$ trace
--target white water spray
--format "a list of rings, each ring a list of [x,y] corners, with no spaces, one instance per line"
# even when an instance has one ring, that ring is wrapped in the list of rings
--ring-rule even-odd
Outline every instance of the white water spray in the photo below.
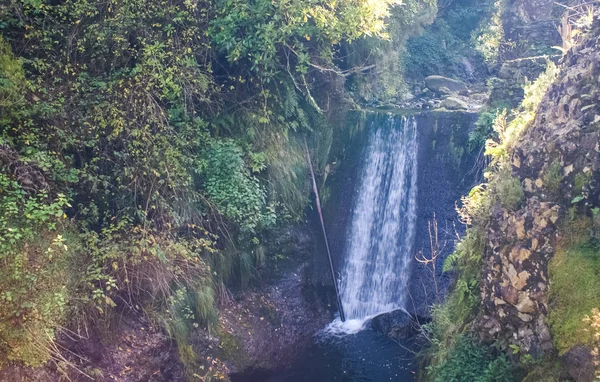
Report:
[[[325,331],[331,333],[354,333],[362,329],[367,320],[380,313],[405,308],[407,296],[407,286],[410,275],[410,266],[415,235],[417,184],[417,129],[415,117],[401,117],[390,115],[385,124],[374,118],[373,123],[380,126],[371,126],[371,135],[363,159],[357,192],[345,245],[344,256],[345,261],[340,282],[340,294],[347,321],[345,323],[333,322]]]

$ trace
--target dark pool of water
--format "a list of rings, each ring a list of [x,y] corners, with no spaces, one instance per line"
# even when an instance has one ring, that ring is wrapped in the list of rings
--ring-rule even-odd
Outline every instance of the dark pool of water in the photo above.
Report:
[[[353,382],[416,381],[417,362],[414,358],[413,353],[381,334],[371,330],[364,330],[358,333],[341,337],[316,338],[314,344],[298,356],[297,362],[288,369],[277,372],[268,372],[261,370],[253,370],[232,376],[232,382],[328,382],[332,381]],[[403,346],[414,349],[414,345],[407,343]]]

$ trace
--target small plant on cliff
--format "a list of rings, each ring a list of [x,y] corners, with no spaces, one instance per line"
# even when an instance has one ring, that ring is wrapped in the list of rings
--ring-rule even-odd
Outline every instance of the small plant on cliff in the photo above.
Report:
[[[530,126],[534,119],[539,105],[551,84],[553,83],[559,72],[558,67],[553,63],[549,61],[546,71],[539,76],[535,81],[530,84],[525,86],[525,97],[518,109],[510,116],[505,112],[498,115],[494,123],[494,129],[497,135],[497,139],[491,139],[486,142],[486,150],[485,154],[490,156],[492,160],[492,164],[498,163],[500,159],[505,158],[517,142]]]
[[[494,181],[493,184],[498,200],[502,206],[510,210],[514,210],[518,208],[524,199],[524,192],[520,180],[514,177],[508,172],[504,172],[498,175],[497,180]]]
[[[517,376],[514,368],[508,359],[503,355],[498,353],[496,349],[485,345],[478,344],[474,338],[466,334],[460,336],[451,351],[447,359],[435,366],[429,369],[433,381],[438,382],[460,382],[464,381],[485,382],[511,382],[516,380]]]
[[[543,183],[546,188],[552,193],[558,192],[561,183],[563,179],[563,168],[559,161],[555,159],[548,167],[545,171],[543,177]]]

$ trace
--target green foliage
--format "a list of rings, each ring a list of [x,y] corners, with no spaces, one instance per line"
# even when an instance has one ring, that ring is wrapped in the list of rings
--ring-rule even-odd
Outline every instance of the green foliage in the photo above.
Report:
[[[502,159],[506,159],[506,155],[514,146],[518,140],[532,124],[536,114],[538,106],[542,100],[550,86],[554,81],[560,71],[554,63],[549,61],[546,72],[541,74],[534,82],[525,86],[525,97],[518,109],[513,112],[512,119],[508,122],[506,112],[499,114],[494,122],[494,129],[497,136],[497,140],[487,140],[485,154],[491,157],[493,163],[497,163]]]
[[[272,206],[266,206],[266,197],[265,190],[260,184],[257,178],[251,175],[244,162],[241,148],[229,139],[224,141],[213,141],[207,153],[206,167],[204,171],[206,178],[206,190],[209,196],[215,203],[219,212],[240,226],[243,233],[253,234],[258,228],[267,228],[275,224],[275,214]]]
[[[514,177],[507,171],[503,171],[495,177],[493,182],[490,183],[494,190],[494,193],[497,197],[500,204],[504,207],[510,210],[516,210],[524,199],[524,192],[520,180]]]
[[[306,75],[314,55],[318,54],[321,60],[331,62],[334,54],[332,46],[344,40],[353,41],[365,35],[384,36],[384,19],[388,14],[388,8],[392,1],[388,0],[376,2],[362,0],[337,4],[326,1],[309,2],[298,0],[279,2],[261,0],[251,3],[241,0],[220,0],[215,3],[216,17],[212,20],[209,32],[218,50],[224,53],[230,63],[240,63],[268,83],[280,70],[288,71],[291,77]]]
[[[475,339],[467,335],[461,335],[456,342],[448,358],[434,368],[429,370],[433,381],[440,382],[458,382],[463,381],[486,382],[509,382],[514,381],[516,377],[514,368],[508,359],[502,355],[497,355],[494,349],[478,344]]]
[[[483,147],[488,139],[494,139],[494,124],[499,115],[500,115],[504,112],[500,110],[506,110],[507,108],[503,106],[499,106],[490,110],[483,110],[479,112],[479,117],[475,124],[475,128],[469,135],[469,140],[468,145],[469,151],[473,152],[475,150]]]
[[[583,192],[583,188],[590,182],[591,178],[591,176],[583,173],[579,173],[575,175],[574,182],[574,193],[575,195],[579,195]]]
[[[412,77],[425,77],[431,75],[447,75],[468,78],[474,75],[470,68],[465,67],[463,60],[467,59],[476,63],[481,60],[470,46],[471,35],[478,26],[488,7],[487,2],[480,2],[467,0],[457,2],[440,11],[435,21],[422,35],[409,38],[406,44],[406,56],[402,58],[404,62],[405,72]]]
[[[0,300],[2,307],[0,311],[0,347],[6,354],[9,360],[19,360],[30,366],[39,366],[49,358],[53,350],[51,344],[55,337],[55,328],[64,323],[72,291],[72,279],[77,270],[71,262],[77,250],[77,237],[72,233],[63,211],[69,204],[65,196],[61,194],[52,199],[44,189],[28,194],[19,183],[5,174],[0,172],[0,265]]]
[[[598,246],[589,238],[591,223],[589,219],[580,217],[564,228],[567,241],[561,244],[555,253],[549,265],[551,307],[549,311],[549,319],[554,345],[561,355],[576,345],[595,345],[595,339],[591,330],[584,320],[585,316],[591,315],[593,309],[600,307],[600,281],[597,276],[600,271],[600,259]]]
[[[473,38],[475,45],[475,49],[482,54],[482,55],[488,63],[495,63],[499,58],[504,41],[504,30],[502,21],[502,17],[505,7],[505,0],[496,0],[491,6],[486,17],[481,23],[478,29],[473,32]]]
[[[193,363],[194,353],[185,340],[191,330],[216,323],[216,301],[225,291],[225,282],[245,287],[250,281],[255,268],[268,258],[259,239],[277,223],[302,217],[308,198],[304,136],[319,142],[317,165],[323,164],[333,132],[310,94],[312,83],[338,70],[334,65],[337,45],[366,36],[385,38],[384,23],[391,1],[374,2],[365,0],[336,4],[327,1],[247,2],[237,0],[201,1],[126,0],[119,2],[35,0],[6,2],[0,9],[0,245],[0,349],[12,359],[37,366],[48,360],[55,329],[68,324],[68,311],[77,311],[84,319],[108,320],[114,307],[142,310],[163,326],[180,345],[181,357]]]
[[[12,50],[8,43],[0,35],[0,111],[6,112],[6,108],[12,108],[16,105],[20,104],[24,101],[23,92],[25,77],[23,68],[21,62],[14,57]],[[4,112],[0,120],[7,117]]]
[[[480,300],[479,282],[484,246],[484,239],[481,233],[474,228],[469,228],[463,238],[457,245],[455,250],[446,260],[443,268],[444,272],[454,271],[458,276],[454,287],[443,304],[435,305],[432,310],[432,321],[423,326],[423,332],[431,344],[424,353],[428,366],[427,380],[437,380],[448,373],[452,373],[447,364],[455,352],[458,343],[463,338],[468,323],[471,319]]]

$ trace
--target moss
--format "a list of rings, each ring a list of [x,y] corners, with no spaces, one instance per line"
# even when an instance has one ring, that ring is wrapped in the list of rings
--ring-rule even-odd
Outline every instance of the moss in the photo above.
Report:
[[[587,218],[579,218],[572,222],[566,231],[567,242],[560,245],[549,265],[550,287],[550,304],[549,320],[553,336],[554,344],[561,355],[576,345],[593,345],[593,336],[587,329],[587,324],[583,321],[585,316],[591,314],[592,309],[600,306],[600,250],[590,242],[588,233],[591,226],[591,220]]]
[[[462,158],[465,152],[465,145],[460,143],[460,137],[457,143],[457,137],[455,137],[456,132],[455,134],[454,128],[451,134],[449,145],[449,150],[451,154],[455,161],[455,165],[458,169],[462,160]]]
[[[563,168],[559,161],[555,159],[550,165],[544,172],[543,179],[543,184],[550,192],[554,193],[558,192],[561,183],[564,177],[562,172]]]
[[[219,346],[222,351],[222,358],[232,360],[236,360],[239,364],[243,358],[240,353],[241,347],[236,337],[231,333],[226,330],[223,326],[219,326],[217,330],[217,337],[219,338],[220,344]]]
[[[566,380],[563,376],[563,368],[561,363],[559,359],[555,358],[551,358],[542,361],[531,368],[527,374],[523,379],[522,382],[558,382]]]
[[[584,186],[591,180],[590,176],[583,173],[579,173],[575,175],[574,182],[574,195],[581,195]]]

